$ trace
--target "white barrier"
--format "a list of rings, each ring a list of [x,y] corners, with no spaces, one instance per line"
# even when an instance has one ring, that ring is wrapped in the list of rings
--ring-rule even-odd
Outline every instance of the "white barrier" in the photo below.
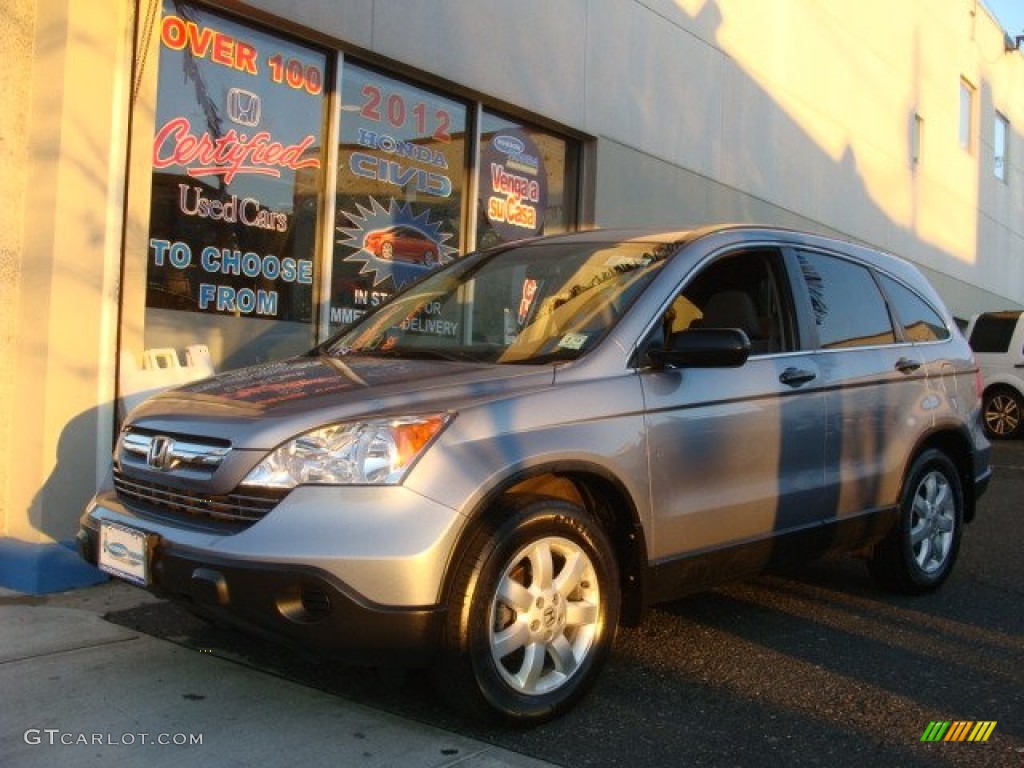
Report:
[[[214,374],[214,369],[208,347],[200,343],[184,348],[185,363],[181,363],[177,350],[173,348],[156,348],[143,351],[141,366],[137,364],[135,357],[130,352],[122,351],[120,358],[120,414],[122,418],[145,399],[165,389],[201,379]]]

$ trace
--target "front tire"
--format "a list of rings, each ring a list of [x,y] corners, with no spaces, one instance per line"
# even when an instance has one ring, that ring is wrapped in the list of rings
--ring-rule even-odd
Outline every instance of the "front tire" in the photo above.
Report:
[[[579,507],[564,501],[525,495],[506,500],[471,541],[455,575],[444,654],[434,673],[440,692],[467,712],[519,726],[533,725],[556,717],[571,707],[589,690],[610,652],[618,621],[621,597],[617,567],[606,534]]]
[[[870,573],[880,585],[894,591],[918,595],[938,588],[950,575],[958,555],[963,524],[964,498],[959,474],[950,459],[941,451],[929,449],[917,457],[909,472],[901,495],[899,520],[887,537],[879,544],[869,563]]]

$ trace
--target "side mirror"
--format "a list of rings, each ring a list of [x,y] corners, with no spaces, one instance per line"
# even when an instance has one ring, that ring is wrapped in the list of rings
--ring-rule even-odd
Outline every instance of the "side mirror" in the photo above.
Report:
[[[745,363],[751,352],[751,343],[746,333],[738,328],[710,328],[706,329],[689,329],[671,335],[666,346],[647,349],[647,355],[654,367],[659,369],[681,367],[712,368],[740,367]]]

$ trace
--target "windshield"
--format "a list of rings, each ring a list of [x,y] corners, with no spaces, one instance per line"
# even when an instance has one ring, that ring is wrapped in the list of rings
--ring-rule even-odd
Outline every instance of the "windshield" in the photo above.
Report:
[[[328,354],[436,358],[508,364],[534,364],[577,359],[605,336],[658,270],[674,246],[647,242],[577,243],[564,242],[532,243],[471,255],[421,281],[348,328],[328,344]]]

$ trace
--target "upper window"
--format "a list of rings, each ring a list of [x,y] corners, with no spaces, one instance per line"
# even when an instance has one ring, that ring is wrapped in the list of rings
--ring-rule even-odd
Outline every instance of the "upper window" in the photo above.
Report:
[[[939,341],[949,338],[949,331],[940,314],[917,294],[901,283],[883,275],[880,280],[888,296],[904,332],[904,339],[915,342]]]
[[[820,347],[824,349],[869,346],[894,343],[896,339],[886,304],[875,281],[867,268],[845,260],[815,252],[798,252],[803,275],[810,295]]]
[[[973,144],[974,114],[974,100],[975,88],[966,80],[961,78],[960,85],[959,135],[960,145],[965,149],[971,150]]]
[[[787,295],[781,288],[778,252],[771,250],[757,250],[731,254],[716,261],[695,278],[674,301],[663,321],[665,334],[669,335],[692,328],[738,328],[748,335],[753,355],[787,351],[796,348]]]
[[[1021,312],[1017,311],[983,313],[976,320],[970,336],[969,342],[973,350],[978,353],[1006,353],[1009,349]]]
[[[995,177],[1003,181],[1007,180],[1007,169],[1009,129],[1009,123],[1006,117],[996,111],[994,122],[993,145],[993,172]]]
[[[343,65],[340,140],[336,195],[334,252],[331,264],[329,327],[332,332],[356,320],[397,291],[444,264],[458,258],[475,245],[480,247],[573,229],[576,221],[577,142],[482,110],[478,146],[471,128],[473,110],[465,102],[347,60]],[[467,201],[465,192],[473,169],[478,169],[477,199]]]
[[[912,165],[918,165],[922,159],[923,150],[924,118],[919,114],[915,113],[912,120],[911,126],[910,157]]]
[[[332,255],[329,324],[332,330],[353,321],[406,284],[414,281],[463,253],[462,222],[467,162],[467,130],[469,110],[463,102],[348,61],[343,65],[340,140],[336,195],[334,250]]]
[[[480,134],[479,193],[481,209],[477,218],[476,244],[480,248],[542,234],[556,234],[573,229],[575,223],[579,153],[577,144],[562,137],[518,122],[489,111],[483,111]]]
[[[243,365],[308,349],[314,340],[314,284],[318,274],[315,252],[319,197],[323,176],[323,142],[329,62],[325,51],[230,19],[189,3],[165,0],[159,28],[160,50],[157,101],[151,148],[152,167],[145,297],[145,347],[150,348],[208,345],[218,367]],[[265,321],[276,321],[271,332]]]

